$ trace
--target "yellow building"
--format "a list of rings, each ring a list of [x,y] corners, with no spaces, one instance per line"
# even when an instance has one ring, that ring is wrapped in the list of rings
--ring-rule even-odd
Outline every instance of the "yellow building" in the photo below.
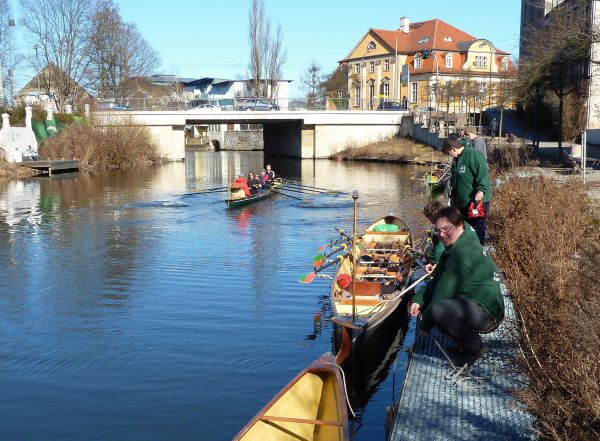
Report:
[[[349,108],[355,110],[375,109],[384,101],[396,102],[407,108],[430,108],[460,112],[471,111],[500,104],[505,105],[501,83],[515,76],[510,54],[495,47],[489,40],[476,38],[438,19],[414,23],[410,23],[408,18],[402,17],[399,30],[369,29],[347,57],[339,62],[348,66]]]

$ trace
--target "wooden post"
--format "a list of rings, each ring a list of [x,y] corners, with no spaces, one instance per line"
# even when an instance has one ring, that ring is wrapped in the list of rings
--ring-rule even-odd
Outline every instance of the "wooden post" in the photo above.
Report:
[[[356,250],[357,230],[357,217],[358,195],[358,191],[354,189],[352,196],[354,203],[353,227],[354,231],[353,234],[352,257],[353,262],[352,265],[352,313],[353,321],[357,320],[356,319],[356,311],[355,286],[356,272],[357,254]]]

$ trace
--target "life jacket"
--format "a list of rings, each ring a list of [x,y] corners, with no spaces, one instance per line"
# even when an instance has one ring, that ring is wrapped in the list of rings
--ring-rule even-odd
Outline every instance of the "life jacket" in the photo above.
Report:
[[[233,186],[237,187],[241,187],[244,191],[246,195],[246,196],[250,196],[250,192],[247,181],[245,178],[239,177],[237,178],[236,178],[232,185],[233,188]]]

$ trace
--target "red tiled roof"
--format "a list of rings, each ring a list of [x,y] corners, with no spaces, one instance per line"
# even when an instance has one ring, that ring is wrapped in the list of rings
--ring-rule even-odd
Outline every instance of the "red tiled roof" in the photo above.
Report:
[[[445,51],[462,52],[466,51],[468,44],[477,38],[439,19],[433,19],[431,20],[413,23],[409,25],[409,33],[405,33],[400,30],[369,29],[387,44],[392,51],[397,49],[399,53],[409,54],[419,52],[424,49],[440,51]],[[497,54],[506,55],[510,54],[496,48]]]

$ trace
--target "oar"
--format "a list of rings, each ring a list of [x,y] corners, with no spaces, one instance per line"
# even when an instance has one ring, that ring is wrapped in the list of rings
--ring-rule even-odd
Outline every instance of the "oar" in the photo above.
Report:
[[[294,185],[302,187],[309,188],[317,190],[322,190],[326,192],[339,193],[343,193],[345,192],[331,190],[329,189],[318,187],[305,185],[298,181],[288,181],[289,183],[289,185]]]
[[[306,191],[303,189],[296,188],[288,186],[285,186],[284,190],[288,191],[302,193],[310,194],[315,195],[315,193],[319,193],[320,194],[322,192],[312,191]]]
[[[344,242],[341,246],[334,248],[329,252],[324,254],[318,254],[313,257],[313,264],[316,268],[317,267],[321,266],[325,259],[333,255],[346,250],[347,246]]]
[[[283,193],[281,191],[277,191],[272,189],[271,191],[274,193],[286,196],[290,198],[291,198],[305,202],[312,202],[312,200],[308,200],[300,198]]]
[[[298,184],[291,183],[287,183],[285,188],[298,188],[311,191],[313,192],[325,194],[339,194],[343,193],[343,192],[335,190],[322,190],[314,187],[306,186]]]
[[[316,276],[316,273],[322,271],[327,268],[333,265],[342,261],[344,257],[350,253],[345,253],[338,256],[334,259],[328,261],[320,267],[314,268],[314,270],[306,275],[299,278],[297,282],[308,284],[312,282]]]
[[[318,251],[322,251],[330,247],[338,244],[347,242],[349,240],[346,238],[341,238],[327,244],[320,247]]]
[[[334,227],[334,228],[340,235],[348,240],[353,240],[353,238],[345,233],[345,230]]]
[[[183,195],[185,196],[190,195],[202,194],[207,193],[220,192],[225,191],[229,188],[227,187],[221,187],[219,188],[205,189],[193,192],[184,193]]]

